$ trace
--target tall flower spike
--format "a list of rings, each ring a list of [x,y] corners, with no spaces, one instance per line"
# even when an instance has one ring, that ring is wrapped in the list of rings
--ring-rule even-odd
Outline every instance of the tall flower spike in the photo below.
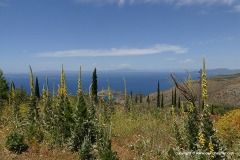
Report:
[[[55,97],[55,83],[53,83],[53,97]]]
[[[176,118],[175,114],[174,105],[172,105],[171,110],[172,117],[173,123],[176,123]]]
[[[47,99],[50,95],[50,92],[48,80],[48,77],[46,75],[46,97]]]
[[[124,82],[124,93],[125,101],[127,98],[127,89],[126,82],[125,78],[123,78]]]
[[[102,89],[102,93],[101,98],[103,103],[105,100],[105,96],[104,89]]]
[[[80,94],[82,92],[82,88],[81,75],[81,64],[80,66],[79,74],[78,81],[78,92],[76,93]]]
[[[198,134],[198,138],[199,142],[201,148],[203,148],[205,144],[205,141],[204,136],[202,132],[202,129],[200,129]]]
[[[89,96],[91,102],[93,96],[92,95],[92,83],[89,87]]]
[[[31,66],[29,64],[30,72],[30,87],[31,95],[34,95],[34,78]]]
[[[214,152],[214,148],[212,143],[212,139],[210,138],[209,146],[209,150],[210,156],[212,159],[215,157]]]
[[[61,86],[60,95],[64,97],[68,96],[67,95],[67,90],[66,86],[65,75],[63,67],[63,66],[62,64],[61,77]]]
[[[192,102],[190,102],[189,109],[190,112],[193,112],[194,108],[192,107],[194,107]]]
[[[11,87],[11,98],[14,99],[15,97],[15,86],[13,81],[12,80]]]
[[[182,115],[185,115],[184,106],[183,102],[181,102],[181,109]]]
[[[202,88],[202,99],[204,103],[205,106],[203,107],[207,106],[207,101],[208,97],[207,92],[207,81],[206,77],[205,62],[205,58],[203,58],[203,63],[202,76],[201,74],[202,78],[202,84],[201,82]]]
[[[189,71],[186,69],[185,69],[188,74],[188,84],[191,89],[192,86],[192,78]]]
[[[45,90],[45,86],[43,84],[42,93],[42,98],[44,102],[45,102],[45,101],[47,97],[47,92]]]
[[[112,102],[112,95],[109,81],[107,78],[108,84],[108,96],[109,104],[113,103]]]

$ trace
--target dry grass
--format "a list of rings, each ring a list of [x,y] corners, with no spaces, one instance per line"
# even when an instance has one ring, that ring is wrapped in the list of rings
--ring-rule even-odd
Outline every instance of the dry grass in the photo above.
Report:
[[[171,123],[172,119],[168,109],[163,110],[159,110],[154,110],[155,114],[150,112],[146,113],[142,113],[138,111],[134,111],[127,113],[123,111],[119,111],[112,117],[113,129],[112,137],[113,139],[113,150],[116,150],[118,152],[120,159],[167,159],[167,152],[169,148],[176,145],[173,129]]]

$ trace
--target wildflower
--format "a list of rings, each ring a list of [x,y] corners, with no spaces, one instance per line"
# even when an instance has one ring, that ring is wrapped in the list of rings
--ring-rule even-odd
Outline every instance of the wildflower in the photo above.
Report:
[[[212,159],[216,156],[212,153],[214,153],[214,149],[211,138],[210,137],[209,148],[210,156]]]
[[[193,112],[193,108],[194,110],[193,105],[193,104],[194,103],[190,102],[189,111],[192,112]]]
[[[201,129],[200,128],[198,135],[199,143],[201,148],[203,148],[205,143],[204,135],[203,134]]]
[[[82,88],[81,77],[81,65],[80,68],[78,80],[78,89],[77,93],[80,94],[82,92]]]

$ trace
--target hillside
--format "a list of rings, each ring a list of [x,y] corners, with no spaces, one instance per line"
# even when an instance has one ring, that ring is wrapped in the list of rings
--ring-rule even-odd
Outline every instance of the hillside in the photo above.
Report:
[[[234,74],[232,75],[228,75],[216,76],[209,78],[208,79],[207,84],[209,100],[209,104],[230,106],[240,106],[240,74]],[[171,99],[172,89],[168,89],[170,90],[163,91],[164,95],[165,104],[169,104],[171,103]],[[193,90],[194,88],[196,94],[199,95],[199,90],[200,86],[198,82],[197,81],[193,81]],[[151,93],[150,96],[151,101],[155,101],[156,99],[156,93]],[[180,96],[182,100],[184,99],[182,95],[177,90],[177,95],[181,95]]]

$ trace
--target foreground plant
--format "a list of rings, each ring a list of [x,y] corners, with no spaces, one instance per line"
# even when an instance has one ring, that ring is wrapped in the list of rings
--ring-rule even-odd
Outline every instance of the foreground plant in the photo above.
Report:
[[[8,150],[14,153],[20,154],[28,149],[28,144],[27,146],[24,142],[24,138],[23,134],[22,134],[18,132],[14,132],[10,134],[7,138],[6,144],[5,145]]]

